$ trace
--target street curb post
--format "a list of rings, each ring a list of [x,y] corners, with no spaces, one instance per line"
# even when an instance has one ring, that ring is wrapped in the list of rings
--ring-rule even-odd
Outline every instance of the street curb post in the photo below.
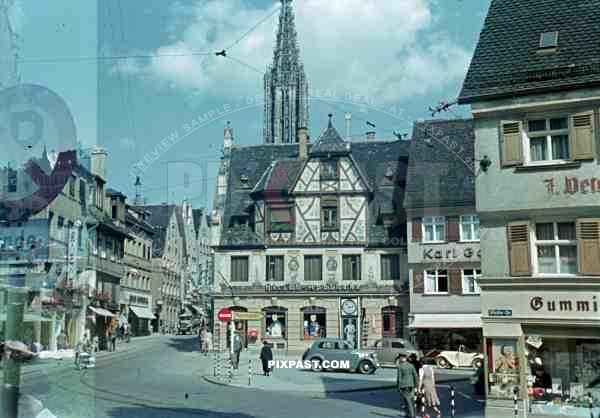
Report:
[[[249,359],[248,362],[248,386],[251,386],[252,368],[252,360]]]
[[[454,387],[452,384],[450,387],[450,401],[451,413],[451,417],[454,418],[456,410],[455,409],[455,392]]]

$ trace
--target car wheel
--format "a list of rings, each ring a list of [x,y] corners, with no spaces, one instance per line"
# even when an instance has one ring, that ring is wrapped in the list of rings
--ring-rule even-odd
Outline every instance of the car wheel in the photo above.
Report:
[[[473,368],[478,369],[481,367],[483,367],[483,360],[479,358],[477,358],[473,360],[472,365]]]
[[[311,366],[311,370],[314,372],[319,372],[324,370],[322,366],[321,367],[322,362],[320,358],[315,357],[311,359],[310,358]]]
[[[451,368],[451,365],[446,358],[442,357],[438,357],[437,359],[436,357],[436,362],[437,366],[444,369],[448,369]]]
[[[375,366],[370,362],[366,360],[364,360],[359,363],[358,368],[361,374],[373,374],[375,371]]]

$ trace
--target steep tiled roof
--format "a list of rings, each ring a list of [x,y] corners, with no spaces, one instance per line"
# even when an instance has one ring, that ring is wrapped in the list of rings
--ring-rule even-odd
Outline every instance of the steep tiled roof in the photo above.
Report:
[[[317,140],[315,144],[311,147],[310,152],[313,155],[342,154],[349,153],[351,145],[343,140],[338,131],[334,128],[330,119],[328,127],[320,136]]]
[[[600,84],[600,0],[493,0],[486,19],[469,69],[460,94],[459,102],[468,103],[478,99],[537,92],[563,90],[569,88]],[[541,33],[558,31],[558,46],[555,51],[539,51]]]
[[[252,193],[273,194],[285,195],[289,193],[290,189],[294,183],[302,165],[299,160],[284,160],[280,161],[274,161],[270,167],[261,178],[259,182],[253,189]]]
[[[467,206],[475,206],[475,174],[473,170],[474,142],[473,125],[472,120],[434,120],[419,123],[414,126],[410,152],[410,163],[407,178],[406,194],[404,200],[404,207],[414,209],[428,207]]]
[[[154,247],[153,251],[156,257],[161,257],[165,249],[166,236],[171,216],[176,207],[175,205],[148,205],[138,207],[141,209],[147,210],[149,214],[148,222],[154,227],[155,231],[153,238]]]

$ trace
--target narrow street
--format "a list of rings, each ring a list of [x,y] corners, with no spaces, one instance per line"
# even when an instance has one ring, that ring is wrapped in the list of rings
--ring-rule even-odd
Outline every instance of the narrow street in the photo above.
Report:
[[[269,392],[253,389],[234,388],[216,385],[204,381],[202,375],[212,372],[212,357],[202,357],[197,351],[197,340],[192,337],[160,336],[130,343],[139,345],[134,351],[124,354],[116,353],[98,360],[97,368],[79,372],[67,365],[41,373],[25,374],[23,393],[31,394],[42,401],[47,408],[59,418],[184,417],[200,416],[209,418],[326,418],[341,416],[350,418],[375,417],[399,417],[399,396],[394,390],[329,394],[325,399],[300,393]],[[457,418],[477,418],[482,416],[483,403],[464,397],[472,394],[468,382],[457,383]],[[440,388],[440,395],[443,405],[449,406],[448,389]],[[443,416],[451,416],[446,410]]]

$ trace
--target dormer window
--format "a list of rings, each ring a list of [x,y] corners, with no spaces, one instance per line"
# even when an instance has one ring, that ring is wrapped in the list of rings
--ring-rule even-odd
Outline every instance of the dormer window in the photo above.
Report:
[[[539,48],[542,49],[548,49],[557,48],[558,44],[558,31],[554,31],[552,32],[545,32],[541,33],[540,37],[540,41]]]
[[[248,186],[248,182],[249,180],[248,176],[244,175],[243,174],[240,178],[240,181],[243,187],[247,187]]]

